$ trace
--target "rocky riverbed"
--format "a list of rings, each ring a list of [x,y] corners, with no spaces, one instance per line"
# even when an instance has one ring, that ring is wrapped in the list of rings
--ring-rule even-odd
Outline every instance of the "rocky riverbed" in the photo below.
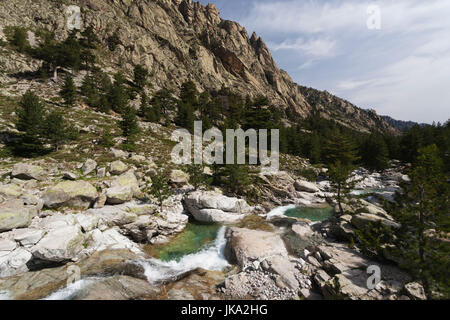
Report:
[[[373,261],[364,257],[357,249],[350,249],[347,244],[338,242],[354,234],[354,229],[362,228],[370,222],[379,221],[393,228],[399,226],[379,205],[376,197],[358,200],[357,204],[346,208],[347,214],[335,220],[327,180],[310,182],[296,178],[286,172],[261,176],[267,183],[262,187],[268,201],[261,205],[251,206],[243,199],[224,195],[219,191],[193,191],[186,174],[179,171],[172,173],[172,182],[177,191],[164,203],[162,210],[152,201],[143,200],[142,189],[145,182],[141,168],[152,169],[155,165],[144,157],[133,156],[142,163],[137,167],[117,159],[102,168],[92,159],[78,165],[79,169],[50,170],[36,163],[17,163],[7,172],[0,188],[0,298],[5,299],[329,299],[423,299],[423,289],[392,263]],[[408,178],[388,171],[382,174],[372,174],[359,169],[355,174],[361,181],[356,190],[397,188],[398,182]],[[367,287],[367,268],[374,265],[381,267],[381,280],[373,290]]]

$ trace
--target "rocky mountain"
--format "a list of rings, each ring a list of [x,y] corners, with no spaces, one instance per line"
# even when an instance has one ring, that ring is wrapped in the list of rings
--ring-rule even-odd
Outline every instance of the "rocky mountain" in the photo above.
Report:
[[[249,35],[246,29],[237,23],[221,18],[218,9],[212,4],[205,6],[191,0],[90,0],[56,1],[11,0],[0,2],[0,39],[5,39],[4,29],[9,26],[21,26],[27,28],[30,42],[34,46],[41,40],[37,34],[43,29],[53,31],[58,39],[64,39],[68,34],[67,22],[70,17],[67,11],[69,5],[78,5],[81,9],[81,29],[91,25],[104,45],[100,60],[104,70],[112,72],[118,69],[130,73],[134,64],[142,64],[152,71],[152,82],[154,89],[163,88],[179,88],[181,83],[192,79],[200,90],[216,90],[225,86],[245,95],[265,94],[273,104],[306,118],[315,108],[326,118],[334,119],[347,126],[366,132],[377,130],[393,133],[397,130],[378,115],[359,108],[352,104],[328,93],[302,87],[296,84],[285,71],[279,69],[264,41],[254,33]],[[36,71],[39,66],[39,61],[31,61],[20,56],[12,57],[9,52],[7,56],[0,54],[0,73],[2,83],[12,82],[10,75],[19,72]],[[118,41],[114,53],[107,49],[108,41],[114,36]]]
[[[381,116],[384,120],[390,124],[398,130],[403,132],[404,131],[416,125],[424,126],[427,124],[421,124],[411,121],[396,120],[389,116]]]

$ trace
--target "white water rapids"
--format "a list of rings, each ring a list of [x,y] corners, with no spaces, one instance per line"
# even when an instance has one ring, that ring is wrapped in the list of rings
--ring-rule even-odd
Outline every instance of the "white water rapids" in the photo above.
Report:
[[[151,284],[156,284],[174,279],[187,272],[200,268],[213,271],[217,271],[222,270],[229,265],[228,261],[225,259],[224,252],[226,242],[225,235],[226,227],[221,227],[213,244],[202,248],[199,252],[183,256],[179,261],[174,260],[170,261],[162,261],[158,259],[152,259],[137,261],[145,270],[145,275]]]
[[[173,281],[187,272],[200,268],[213,271],[219,271],[230,265],[226,259],[224,253],[226,243],[225,232],[227,227],[221,227],[218,231],[215,241],[211,244],[202,248],[201,250],[195,253],[183,256],[179,261],[174,260],[170,261],[164,261],[157,259],[138,260],[134,262],[142,266],[145,271],[145,275],[150,283],[156,285],[169,281]],[[75,298],[81,291],[86,289],[94,283],[103,280],[97,277],[95,278],[86,278],[75,282],[49,295],[45,300],[67,300]],[[3,298],[2,294],[0,291],[0,300]],[[8,299],[6,293],[3,299]]]

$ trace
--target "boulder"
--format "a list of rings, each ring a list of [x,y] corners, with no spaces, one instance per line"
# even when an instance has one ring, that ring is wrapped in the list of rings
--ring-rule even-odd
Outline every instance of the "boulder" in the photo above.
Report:
[[[87,208],[91,206],[97,197],[97,192],[96,188],[89,183],[85,181],[65,181],[60,183],[55,186],[48,188],[43,197],[44,203],[46,207],[51,208],[56,208],[64,206],[68,206],[77,207]]]
[[[176,185],[185,185],[189,183],[189,178],[190,180],[189,174],[185,173],[184,171],[178,170],[172,170],[171,174],[170,175],[170,182]]]
[[[412,282],[405,285],[404,288],[407,296],[413,300],[426,300],[427,298],[425,294],[425,291],[423,287],[420,283],[416,282]]]
[[[39,241],[38,244],[32,247],[31,251],[34,257],[41,260],[52,262],[63,262],[72,260],[76,260],[77,254],[83,249],[84,237],[79,226],[68,226],[62,228],[54,229],[47,233],[44,238]]]
[[[15,184],[8,184],[6,185],[0,185],[0,195],[5,198],[8,199],[14,198],[18,198],[22,195],[23,191],[21,187]]]
[[[82,290],[76,293],[74,300],[132,300],[155,299],[159,296],[160,292],[159,288],[151,285],[147,280],[139,279],[123,275],[115,275],[117,276],[102,279],[98,281],[92,281]]]
[[[35,208],[24,206],[23,200],[8,200],[0,204],[0,232],[8,231],[17,228],[24,228],[29,226],[32,218],[37,212]]]
[[[115,178],[112,182],[111,186],[114,187],[124,187],[129,186],[133,193],[133,196],[139,196],[140,194],[140,190],[138,181],[133,171],[129,170],[128,172],[122,174],[122,175],[115,177]]]
[[[23,248],[19,247],[7,255],[2,257],[0,255],[0,278],[7,277],[19,273],[27,272],[29,270],[27,264],[32,258],[32,254],[28,251]]]
[[[131,201],[133,197],[133,190],[129,187],[131,186],[118,186],[110,188],[109,188],[105,191],[106,199],[107,197],[106,203],[112,205],[123,204],[123,203]]]
[[[270,232],[231,227],[227,229],[226,236],[227,242],[225,250],[225,253],[229,261],[237,263],[242,269],[252,264],[253,261],[262,261],[272,256],[280,255],[281,256],[287,257],[288,253],[283,241],[279,235]]]
[[[302,222],[297,222],[299,223],[294,223],[291,228],[295,235],[301,239],[305,240],[311,237],[313,234],[314,233],[309,224]]]
[[[141,155],[134,155],[129,159],[136,162],[144,162],[146,161],[146,157]]]
[[[8,291],[12,299],[25,300],[42,299],[47,297],[51,294],[64,287],[73,273],[69,268],[73,268],[73,264],[69,264],[64,266],[53,268],[48,268],[37,271],[23,273],[0,279],[0,291]],[[75,264],[80,269],[82,278],[86,278],[102,274],[111,276],[125,273],[124,267],[128,261],[140,258],[141,257],[127,250],[105,250],[107,251],[94,252],[91,256],[84,258]]]
[[[109,167],[109,172],[114,175],[119,175],[127,171],[128,170],[128,166],[121,161],[119,160],[112,162]]]
[[[29,164],[19,163],[15,165],[14,166],[11,173],[11,177],[26,180],[44,180],[45,178],[45,172],[43,168],[39,166],[31,165]]]
[[[248,205],[245,200],[241,199],[228,197],[214,192],[205,192],[197,191],[190,194],[185,200],[185,202],[187,209],[197,221],[212,223],[233,223],[242,219],[249,214],[254,209]]]
[[[376,223],[380,222],[384,225],[388,227],[397,229],[400,228],[400,224],[397,223],[393,221],[373,214],[365,213],[360,213],[353,216],[351,222],[356,228],[361,229],[368,227],[370,223]]]
[[[83,165],[81,169],[83,174],[83,175],[87,175],[94,171],[95,170],[97,166],[97,162],[96,161],[92,159],[88,159]]]
[[[18,242],[22,246],[26,248],[27,248],[31,247],[37,243],[42,239],[45,234],[45,231],[40,229],[32,229],[27,228],[25,229],[18,229],[14,231],[14,240]]]
[[[298,191],[311,193],[315,193],[320,191],[318,187],[314,183],[306,181],[300,180],[296,180],[294,184],[295,189]]]
[[[112,148],[111,149],[111,153],[115,158],[119,158],[126,159],[129,157],[129,153],[125,152],[125,151]]]
[[[69,172],[64,172],[63,175],[63,179],[67,180],[74,181],[78,179],[78,177],[75,173]]]
[[[98,168],[97,171],[97,177],[100,178],[104,178],[106,175],[106,168],[102,167],[103,168]]]

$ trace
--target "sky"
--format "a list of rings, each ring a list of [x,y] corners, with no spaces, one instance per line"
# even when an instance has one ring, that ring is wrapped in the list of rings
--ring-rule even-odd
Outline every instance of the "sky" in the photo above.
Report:
[[[263,39],[271,51],[279,68],[286,70],[298,84],[324,90],[346,99],[362,108],[376,110],[378,114],[391,116],[395,119],[429,123],[434,121],[442,123],[450,119],[450,0],[250,0],[200,0],[203,4],[214,3],[221,13],[222,18],[240,22],[250,35],[254,30]]]

